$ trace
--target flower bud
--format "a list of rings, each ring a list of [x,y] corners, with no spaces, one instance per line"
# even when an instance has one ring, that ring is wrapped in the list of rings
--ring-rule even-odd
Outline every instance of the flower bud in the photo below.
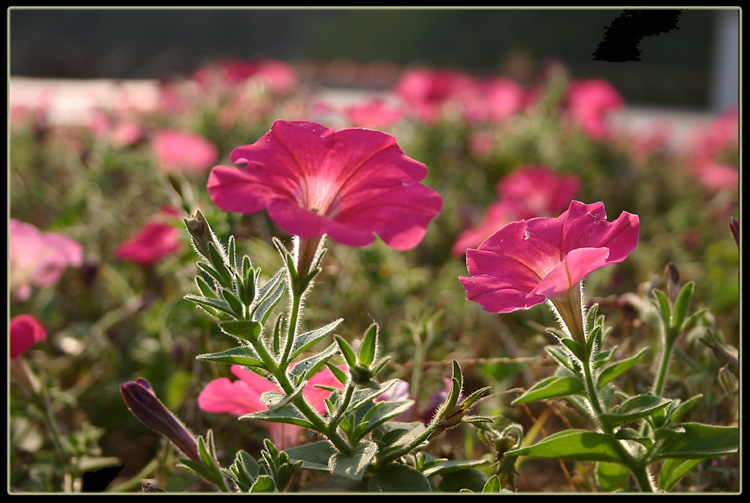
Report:
[[[197,441],[182,423],[162,403],[155,394],[149,382],[143,378],[138,378],[134,381],[130,381],[121,385],[121,392],[126,403],[131,412],[146,426],[164,435],[177,447],[192,460],[202,464]]]
[[[731,216],[729,226],[735,241],[739,247],[739,222],[736,218],[732,217]]]
[[[680,275],[678,270],[674,263],[670,262],[665,268],[664,273],[666,280],[666,288],[668,297],[673,305],[676,301],[680,292]]]
[[[193,239],[193,242],[198,252],[205,257],[209,259],[208,243],[213,242],[216,244],[214,238],[211,228],[200,210],[196,210],[194,215],[190,218],[183,219],[188,231]]]

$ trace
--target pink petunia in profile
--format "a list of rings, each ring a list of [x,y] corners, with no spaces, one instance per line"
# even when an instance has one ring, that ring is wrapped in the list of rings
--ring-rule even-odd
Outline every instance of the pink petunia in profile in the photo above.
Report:
[[[212,380],[204,388],[198,396],[198,405],[201,410],[212,413],[227,413],[237,416],[241,416],[268,409],[261,399],[261,395],[266,392],[279,392],[280,388],[276,384],[261,376],[244,368],[240,365],[232,365],[230,370],[239,379],[234,381],[223,377]],[[326,412],[325,399],[329,397],[330,391],[317,387],[322,386],[341,388],[341,384],[329,369],[326,368],[310,377],[302,393],[310,405],[322,414]],[[273,444],[281,450],[298,444],[302,427],[284,423],[264,422],[268,429]],[[345,367],[339,367],[345,371]]]
[[[205,171],[212,167],[217,161],[219,156],[217,147],[212,143],[202,136],[186,131],[171,129],[163,129],[154,133],[153,140],[153,150],[159,167],[164,173],[179,172],[192,174]]]
[[[171,219],[180,215],[178,211],[169,206],[164,206],[157,215],[149,220],[131,236],[119,245],[115,252],[116,257],[120,260],[136,263],[145,267],[150,266],[160,259],[176,252],[181,246],[180,233],[175,226],[176,218],[172,223]]]
[[[40,287],[53,285],[59,280],[68,267],[82,267],[84,259],[83,248],[77,241],[58,233],[52,232],[43,232],[31,224],[10,218],[9,225],[10,244],[9,251],[10,290],[14,292],[17,299],[23,301],[30,297],[32,285]]]
[[[564,114],[580,127],[587,135],[596,140],[602,140],[610,133],[608,119],[611,113],[624,107],[625,101],[621,94],[607,81],[603,79],[588,79],[586,80],[575,80],[571,82],[567,92],[565,109]]]
[[[539,217],[510,223],[488,238],[476,249],[467,250],[467,266],[470,276],[460,278],[468,299],[478,303],[487,311],[493,313],[505,313],[529,308],[546,300],[567,297],[571,291],[579,290],[579,284],[589,273],[613,263],[623,261],[638,244],[639,216],[624,212],[614,221],[608,222],[603,203],[586,204],[573,200],[566,211],[556,218]]]
[[[36,344],[47,339],[47,331],[40,321],[30,314],[20,314],[11,319],[9,325],[10,347],[10,358],[13,359],[18,357],[27,351]]]
[[[419,182],[428,174],[425,165],[405,155],[391,135],[378,131],[360,128],[336,130],[312,122],[276,120],[270,131],[253,144],[237,147],[231,153],[231,162],[247,165],[243,168],[215,166],[208,179],[208,191],[215,204],[222,210],[241,213],[252,213],[265,209],[272,220],[286,232],[307,239],[326,235],[338,243],[360,247],[370,245],[378,235],[388,246],[398,250],[412,249],[422,240],[429,222],[438,215],[442,205],[441,195]]]
[[[468,248],[475,247],[492,234],[512,221],[559,214],[567,208],[571,200],[576,197],[580,189],[580,181],[576,175],[558,173],[544,166],[522,166],[498,182],[496,189],[499,200],[488,207],[479,224],[463,231],[456,239],[452,248],[452,255],[462,256]]]

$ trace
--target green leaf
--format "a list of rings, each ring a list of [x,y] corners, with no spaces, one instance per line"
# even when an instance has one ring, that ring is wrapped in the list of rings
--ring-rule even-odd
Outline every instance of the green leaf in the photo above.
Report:
[[[489,462],[485,459],[478,459],[474,460],[438,460],[434,463],[431,464],[429,468],[424,469],[422,473],[429,478],[436,476],[442,476],[446,474],[465,470],[468,468],[479,466]]]
[[[557,346],[545,346],[545,350],[560,363],[563,367],[567,368],[570,372],[575,373],[575,369],[572,364],[568,355],[564,350]]]
[[[542,380],[533,386],[523,394],[512,402],[513,405],[534,401],[562,397],[575,394],[581,394],[585,391],[585,387],[579,378],[571,376],[552,376]]]
[[[335,330],[340,325],[344,318],[339,318],[339,319],[320,328],[306,332],[297,336],[294,341],[291,351],[291,358],[295,357],[306,350],[327,335]]]
[[[308,470],[329,472],[329,459],[337,452],[333,446],[327,441],[319,441],[313,443],[292,447],[285,450],[287,454],[292,462],[302,461],[302,468]]]
[[[294,407],[292,405],[288,405],[280,409],[272,411],[270,410],[264,410],[240,416],[239,419],[243,420],[257,420],[297,425],[307,428],[314,429],[312,424]]]
[[[356,389],[352,395],[352,398],[348,409],[352,411],[357,409],[365,403],[384,393],[394,385],[399,379],[393,379],[381,384],[379,384],[377,388],[362,388]]]
[[[271,311],[281,299],[285,290],[286,285],[283,274],[283,269],[277,272],[272,278],[259,289],[258,296],[258,300],[251,312],[251,319],[260,322],[261,324],[265,323]]]
[[[197,355],[195,359],[221,363],[241,365],[251,367],[260,367],[265,368],[265,365],[254,349],[249,346],[239,346],[221,352]]]
[[[247,341],[253,342],[257,341],[262,329],[262,325],[256,321],[248,320],[232,320],[219,323],[221,330],[231,336]]]
[[[227,303],[230,307],[235,316],[240,319],[244,316],[243,306],[239,299],[230,291],[226,289],[222,289],[220,292],[222,296]]]
[[[269,410],[277,410],[287,405],[297,396],[301,394],[305,385],[301,385],[288,395],[284,393],[273,391],[265,392],[261,394],[260,399]]]
[[[564,345],[570,350],[573,355],[581,361],[585,361],[585,357],[584,350],[579,343],[567,337],[559,340]]]
[[[220,284],[227,287],[231,286],[232,282],[232,276],[226,264],[224,254],[219,251],[217,247],[213,242],[209,242],[207,245],[209,260],[214,269],[218,274],[221,277]]]
[[[216,293],[213,289],[204,278],[200,276],[196,276],[195,279],[197,285],[204,297],[213,298],[218,298]]]
[[[654,303],[657,308],[661,318],[664,324],[665,330],[669,330],[671,326],[671,316],[672,318],[670,302],[666,294],[660,290],[656,289],[652,291],[655,298],[656,299]]]
[[[597,384],[597,388],[600,390],[606,385],[636,364],[641,357],[646,352],[647,348],[645,348],[632,357],[615,363],[603,368],[598,377]]]
[[[402,401],[395,401],[377,402],[377,406],[367,411],[365,407],[361,407],[354,413],[361,418],[354,423],[358,424],[356,435],[352,440],[357,442],[371,431],[384,422],[406,411],[413,406],[414,400],[404,400]]]
[[[232,317],[236,317],[236,315],[227,302],[213,298],[197,296],[198,295],[189,294],[184,296],[185,299],[195,303],[204,308],[208,308],[205,310],[214,317],[214,310],[228,314]]]
[[[646,417],[650,416],[669,405],[671,400],[649,394],[645,394],[629,398],[620,405],[616,407],[609,413],[600,414],[600,420],[611,428]]]
[[[672,328],[678,333],[682,331],[683,325],[687,315],[690,305],[695,285],[695,284],[692,280],[684,285],[679,294],[676,300],[672,314]]]
[[[575,429],[571,429],[556,433],[549,436],[534,445],[508,451],[505,455],[512,456],[525,456],[580,461],[601,462],[624,463],[620,455],[620,447],[615,439],[605,434],[601,433]]]
[[[674,423],[688,411],[692,406],[696,404],[699,399],[704,395],[698,394],[683,402],[676,400],[673,404],[674,407],[670,411],[668,418],[668,424]]]
[[[382,424],[373,431],[372,439],[379,444],[384,455],[387,451],[399,448],[409,443],[422,434],[425,430],[425,425],[421,422],[402,422],[390,421]]]
[[[679,425],[681,430],[676,435],[671,435],[658,444],[652,457],[652,461],[669,458],[690,459],[708,459],[738,453],[739,431],[737,427],[707,425],[699,423],[684,423]]]
[[[359,352],[359,364],[368,368],[375,358],[377,348],[378,336],[378,327],[377,323],[373,323],[368,328],[365,333]]]
[[[345,477],[354,480],[360,480],[378,451],[378,447],[375,442],[365,441],[356,446],[353,452],[347,455],[339,452],[335,453],[329,460],[329,469],[331,473]]]
[[[627,489],[629,474],[629,470],[624,465],[612,463],[601,462],[597,464],[597,470],[596,474],[599,487],[605,492],[623,491]]]
[[[347,364],[350,368],[355,366],[357,363],[356,355],[354,351],[347,341],[340,336],[336,335],[334,337],[339,347],[341,352],[345,359]]]
[[[270,476],[266,475],[260,475],[255,481],[250,490],[251,493],[271,493],[275,491],[275,486],[273,480]]]
[[[482,490],[482,493],[499,493],[501,488],[499,478],[497,475],[492,475],[485,484]]]
[[[259,467],[255,459],[243,450],[239,450],[235,456],[235,460],[228,470],[222,470],[235,481],[242,492],[248,492],[253,485],[259,473]]]
[[[292,378],[292,382],[301,382],[306,380],[322,366],[331,357],[336,354],[337,348],[337,343],[333,343],[319,353],[298,362],[289,371]]]
[[[387,465],[371,477],[368,483],[368,491],[376,493],[392,493],[415,492],[423,493],[432,492],[431,485],[425,476],[417,470],[408,466],[401,464],[392,463]]]
[[[666,460],[660,468],[658,480],[658,486],[659,490],[666,492],[670,491],[678,481],[703,460],[701,459],[682,459],[672,458]]]

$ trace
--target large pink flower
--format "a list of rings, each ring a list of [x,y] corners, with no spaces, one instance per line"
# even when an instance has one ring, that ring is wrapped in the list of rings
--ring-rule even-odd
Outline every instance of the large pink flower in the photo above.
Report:
[[[10,343],[10,357],[15,358],[26,352],[34,345],[39,342],[46,340],[47,334],[45,327],[33,316],[29,314],[23,314],[13,317],[10,321],[9,327]]]
[[[80,267],[83,263],[83,250],[80,244],[74,240],[64,235],[52,232],[43,232],[31,224],[10,218],[9,224],[10,244],[10,258],[9,262],[11,290],[15,292],[18,299],[23,301],[29,298],[32,285],[41,286],[48,286],[57,282],[67,267]]]
[[[263,393],[271,391],[277,392],[281,389],[275,384],[259,375],[246,369],[239,365],[232,365],[230,370],[239,380],[232,381],[227,378],[218,378],[209,382],[198,396],[198,404],[201,410],[212,413],[228,413],[236,416],[240,416],[268,409],[260,398]],[[326,411],[325,400],[331,393],[317,385],[341,388],[341,384],[334,376],[330,370],[326,368],[311,377],[303,391],[303,395],[311,406],[321,413]],[[302,428],[298,426],[282,423],[266,422],[272,440],[277,447],[281,449],[295,445]]]
[[[452,248],[452,255],[457,256],[464,254],[467,248],[476,246],[489,236],[513,220],[526,219],[537,217],[555,215],[565,210],[580,189],[580,180],[574,175],[559,174],[543,166],[522,166],[498,182],[496,189],[499,200],[488,207],[481,222],[477,226],[464,230],[457,238]]]
[[[117,258],[124,261],[134,262],[143,266],[150,266],[158,260],[177,251],[180,247],[180,234],[174,224],[170,222],[170,217],[175,217],[180,214],[173,208],[167,206],[161,209],[159,214],[148,221],[130,237],[118,246],[115,253]]]
[[[248,165],[243,169],[219,165],[211,171],[208,182],[210,196],[218,207],[226,211],[251,213],[266,209],[270,218],[287,232],[303,238],[319,237],[326,233],[333,241],[352,246],[365,246],[373,242],[375,233],[392,248],[402,250],[415,247],[424,236],[428,224],[440,211],[442,199],[436,192],[418,182],[427,175],[427,166],[404,155],[392,136],[375,130],[352,128],[337,131],[312,122],[276,120],[270,131],[253,144],[235,148],[231,154],[231,161]]]
[[[202,136],[185,131],[168,129],[155,132],[153,139],[153,147],[159,167],[165,172],[174,172],[197,173],[207,170],[218,160],[218,150],[216,146]]]
[[[460,277],[469,299],[479,303],[487,312],[502,313],[529,308],[548,299],[565,295],[591,272],[612,263],[623,261],[638,243],[639,216],[624,212],[613,222],[607,222],[603,203],[586,204],[572,200],[568,210],[556,218],[539,217],[510,223],[488,238],[476,249],[467,250],[467,266],[470,277]]]

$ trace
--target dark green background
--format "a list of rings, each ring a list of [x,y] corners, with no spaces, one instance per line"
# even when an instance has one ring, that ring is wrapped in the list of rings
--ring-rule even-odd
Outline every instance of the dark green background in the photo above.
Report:
[[[566,63],[576,78],[607,77],[624,94],[628,102],[701,108],[707,105],[715,34],[715,10],[683,9],[676,30],[641,40],[641,61],[621,63],[595,61],[592,56],[611,21],[621,13],[621,9],[406,9],[401,8],[299,9],[130,9],[13,9],[9,10],[10,75],[79,78],[152,78],[190,70],[202,62],[217,57],[274,57],[290,62],[327,62],[346,59],[362,63],[379,62],[402,65],[419,63],[481,73],[507,74],[512,54],[525,53],[537,70],[544,61],[554,57]]]

